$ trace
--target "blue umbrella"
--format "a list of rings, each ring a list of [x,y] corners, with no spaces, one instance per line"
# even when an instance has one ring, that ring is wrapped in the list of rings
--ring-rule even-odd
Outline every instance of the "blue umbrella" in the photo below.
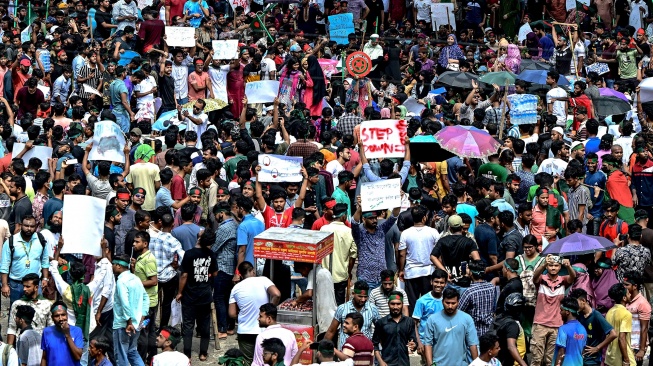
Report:
[[[518,75],[518,79],[537,84],[545,85],[546,83],[547,75],[548,71],[544,70],[524,70]],[[570,85],[569,81],[561,74],[558,81],[558,86]]]
[[[120,60],[116,63],[120,66],[125,66],[129,64],[134,57],[140,56],[141,55],[137,52],[133,51],[124,51],[120,56]]]
[[[546,246],[542,253],[543,255],[552,254],[556,254],[568,256],[571,255],[578,255],[589,254],[597,252],[603,252],[617,247],[613,242],[603,237],[575,233],[564,238],[555,241]]]

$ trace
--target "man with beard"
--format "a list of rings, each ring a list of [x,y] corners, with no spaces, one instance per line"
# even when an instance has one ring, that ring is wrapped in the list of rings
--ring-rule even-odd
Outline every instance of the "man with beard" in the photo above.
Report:
[[[18,106],[17,118],[20,119],[29,112],[34,116],[38,110],[38,106],[45,101],[43,92],[37,88],[38,84],[38,80],[35,78],[30,78],[25,83],[17,92],[15,96],[15,101]]]
[[[54,324],[50,316],[50,308],[51,302],[39,295],[38,291],[39,285],[39,276],[31,272],[22,278],[22,285],[23,289],[21,298],[16,300],[11,306],[7,332],[7,343],[14,345],[18,333],[16,319],[17,310],[19,306],[27,305],[35,310],[35,313],[32,324],[32,329],[41,334],[45,328]]]
[[[645,145],[638,145],[635,150],[636,156],[636,160],[632,167],[632,181],[631,186],[634,202],[638,209],[642,209],[646,210],[650,218],[653,213],[653,173],[651,173],[653,162],[649,157]]]
[[[118,209],[116,205],[110,204],[106,206],[105,212],[105,216],[104,237],[107,240],[109,249],[112,254],[115,253],[116,235],[115,231],[116,227],[120,225],[122,215]]]
[[[551,145],[551,151],[555,157],[543,160],[539,167],[538,172],[539,173],[545,172],[550,174],[555,177],[562,177],[568,165],[567,160],[569,157],[569,147],[561,140],[556,140]]]
[[[402,314],[409,316],[408,309],[409,302],[405,291],[395,287],[395,275],[393,271],[387,269],[382,271],[380,275],[381,279],[381,286],[373,289],[370,294],[370,302],[378,307],[380,317],[384,317],[391,313],[391,310],[388,303],[388,296],[394,292],[399,292],[403,300]]]
[[[167,60],[163,63],[161,63],[159,73],[159,78],[158,80],[159,84],[158,89],[160,97],[161,95],[162,104],[158,112],[158,117],[163,113],[176,109],[176,104],[174,89],[175,88],[174,83],[175,82],[171,75],[172,75],[172,61]],[[172,149],[172,146],[167,147]]]
[[[101,93],[102,91],[101,85],[102,75],[105,70],[99,53],[95,51],[90,51],[86,62],[80,69],[77,74],[76,79],[77,85],[80,86],[83,84],[87,85],[97,90]],[[101,107],[101,103],[96,103],[97,96],[95,94],[88,92],[82,87],[79,88],[79,96],[82,98],[84,105],[88,106],[89,101],[95,105]],[[97,102],[99,102],[98,98]]]
[[[69,94],[70,94],[71,82],[72,70],[69,65],[65,65],[61,68],[62,74],[55,79],[53,88],[52,93],[52,99],[50,103],[54,106],[57,103],[65,104]]]
[[[117,191],[115,203],[117,211],[121,214],[121,219],[117,222],[114,221],[115,229],[115,248],[113,253],[114,255],[124,253],[126,235],[135,225],[135,220],[134,216],[136,211],[128,207],[131,199],[131,194],[128,189],[120,187]]]
[[[233,287],[233,280],[235,271],[236,255],[238,250],[236,237],[239,225],[231,211],[231,205],[227,202],[219,202],[213,208],[213,213],[216,221],[219,225],[216,231],[216,241],[211,249],[216,254],[218,274],[214,282],[214,290],[213,295],[218,323],[218,339],[226,339],[229,334],[234,334],[235,322],[228,315],[227,311],[228,307],[228,297]]]
[[[611,198],[619,202],[619,218],[630,224],[634,223],[634,205],[638,204],[640,198],[634,188],[632,192],[628,184],[628,179],[620,169],[622,165],[622,161],[611,155],[604,155],[602,159],[603,164],[601,169],[607,176],[606,188],[607,192]],[[638,152],[638,159],[643,159],[639,156],[647,153],[641,153]],[[646,200],[643,196],[641,199]]]
[[[449,280],[465,276],[461,269],[461,263],[470,259],[476,260],[480,260],[478,248],[475,242],[463,234],[463,225],[462,218],[457,215],[452,215],[448,221],[451,234],[443,237],[438,240],[433,249],[430,256],[431,261],[436,267],[445,271],[449,274]]]
[[[50,258],[54,258],[54,251],[58,244],[61,235],[62,229],[62,222],[63,214],[61,210],[54,212],[46,222],[48,229],[41,229],[40,234],[44,237],[47,244],[47,248]]]
[[[518,232],[522,234],[522,237],[524,237],[529,234],[530,234],[530,230],[529,226],[532,219],[532,205],[523,204],[518,207],[516,219],[514,225]]]
[[[572,56],[572,52],[569,46],[567,38],[562,35],[558,36],[555,27],[553,27],[552,34],[555,46],[556,47],[554,52],[555,60],[555,70],[558,74],[563,75],[570,75],[571,70]],[[555,81],[558,82],[557,78]]]
[[[583,143],[579,141],[574,141],[571,146],[570,153],[571,151],[570,160],[574,159],[578,160],[581,164],[583,164],[585,160],[585,154],[586,152],[585,147]]]
[[[561,228],[561,213],[559,210],[557,205],[549,205],[549,195],[554,194],[556,199],[562,199],[552,191],[545,187],[538,187],[535,194],[537,202],[532,211],[532,219],[530,225],[530,233],[536,237],[540,245],[544,238],[550,242],[555,240]]]
[[[68,321],[67,306],[62,302],[57,302],[51,306],[51,319],[53,324],[43,330],[42,343],[43,353],[41,363],[49,365],[55,365],[69,366],[78,365],[82,357],[82,352],[84,345],[84,336],[80,327],[69,325]]]
[[[285,191],[271,190],[270,197],[271,205],[268,205],[262,193],[262,185],[258,178],[258,173],[262,167],[258,166],[256,168],[256,200],[264,218],[266,229],[272,227],[288,227],[292,220],[292,212],[295,207],[302,207],[306,193],[308,181],[308,175],[305,168],[301,169],[304,179],[298,198],[295,202],[294,207],[285,209],[287,195]]]
[[[380,365],[394,366],[397,365],[406,365],[410,364],[409,355],[416,347],[416,336],[415,325],[412,319],[406,315],[404,303],[405,301],[405,295],[398,291],[393,291],[389,293],[386,301],[390,310],[388,315],[384,316],[376,322],[373,337],[374,351],[376,358]]]
[[[637,63],[636,58],[638,54],[637,50],[633,48],[630,48],[630,37],[625,37],[619,42],[619,46],[616,54],[617,58],[619,75],[622,82],[629,86],[632,86],[632,90],[636,86],[637,68]]]
[[[515,200],[518,199],[517,194],[519,190],[521,183],[521,177],[514,173],[510,173],[507,178],[505,185],[505,189],[503,193],[503,197],[506,202],[510,204],[515,210],[518,206]],[[460,208],[460,203],[455,210],[459,213],[462,213],[459,208]]]
[[[261,333],[257,335],[255,343],[253,366],[264,366],[263,357],[264,350],[262,344],[266,339],[275,338],[282,340],[285,347],[286,352],[282,359],[288,366],[298,350],[296,338],[292,331],[284,328],[277,322],[277,308],[274,304],[268,303],[259,307],[259,316],[258,320],[260,328],[264,329]]]
[[[330,161],[326,166],[325,170],[332,174],[335,177],[337,177],[338,173],[345,170],[344,165],[350,161],[352,155],[349,147],[348,147],[343,144],[337,148],[336,153],[337,159]],[[339,185],[338,179],[334,179],[334,187]]]
[[[46,228],[48,227],[48,223],[50,219],[54,212],[61,210],[63,206],[63,202],[64,192],[66,185],[66,181],[62,179],[57,179],[52,182],[52,197],[45,202],[43,209],[42,216],[46,223]]]

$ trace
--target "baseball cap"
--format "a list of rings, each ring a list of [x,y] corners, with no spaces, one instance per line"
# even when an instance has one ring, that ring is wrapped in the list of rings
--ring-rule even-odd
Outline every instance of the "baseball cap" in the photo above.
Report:
[[[449,226],[452,227],[457,228],[462,226],[463,224],[462,218],[458,215],[453,215],[449,217],[448,222]]]
[[[130,132],[130,133],[135,135],[138,136],[142,136],[142,130],[141,132],[140,128],[133,128]]]
[[[21,60],[20,63],[21,66],[29,67],[31,66],[31,62],[26,58],[25,58]]]

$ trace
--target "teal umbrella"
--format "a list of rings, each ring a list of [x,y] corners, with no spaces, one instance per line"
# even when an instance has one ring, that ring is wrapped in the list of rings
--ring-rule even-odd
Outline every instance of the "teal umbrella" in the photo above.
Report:
[[[496,84],[500,86],[510,85],[514,85],[516,78],[517,80],[517,75],[507,71],[501,71],[499,72],[491,72],[484,75],[479,78],[479,81],[483,82],[487,84]]]

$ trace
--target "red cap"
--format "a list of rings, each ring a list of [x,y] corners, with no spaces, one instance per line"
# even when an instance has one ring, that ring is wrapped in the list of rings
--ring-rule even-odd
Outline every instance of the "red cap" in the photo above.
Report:
[[[20,61],[20,65],[22,66],[29,67],[31,66],[31,62],[27,59],[25,58]]]

